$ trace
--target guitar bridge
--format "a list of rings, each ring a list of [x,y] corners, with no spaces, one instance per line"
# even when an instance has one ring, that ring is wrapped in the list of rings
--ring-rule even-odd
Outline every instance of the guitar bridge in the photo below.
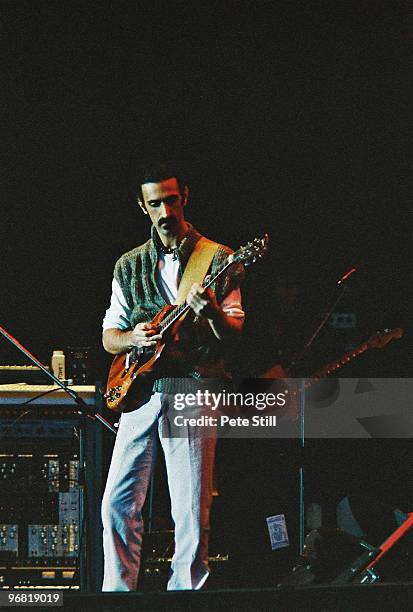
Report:
[[[117,386],[110,388],[104,397],[111,403],[115,402],[121,397],[121,393],[120,392],[122,388],[119,384]]]

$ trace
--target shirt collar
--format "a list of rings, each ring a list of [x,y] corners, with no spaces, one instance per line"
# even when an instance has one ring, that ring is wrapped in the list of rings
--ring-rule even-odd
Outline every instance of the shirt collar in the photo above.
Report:
[[[194,247],[197,242],[201,237],[201,235],[193,226],[193,225],[187,222],[188,229],[181,242],[177,250],[180,261],[183,266],[185,266]],[[159,258],[161,250],[160,245],[162,244],[156,229],[153,225],[151,229],[151,234],[153,250],[156,259]]]

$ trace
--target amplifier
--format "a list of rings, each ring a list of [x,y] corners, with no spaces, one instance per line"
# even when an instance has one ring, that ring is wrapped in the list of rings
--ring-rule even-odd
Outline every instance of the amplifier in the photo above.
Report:
[[[99,511],[102,488],[101,459],[101,424],[81,417],[71,397],[58,387],[43,385],[14,384],[0,386],[0,588],[25,588],[44,587],[97,590],[101,580],[101,534],[96,516]],[[94,386],[75,386],[74,388],[91,408],[96,403]],[[86,472],[84,479],[80,467],[80,440],[84,441]],[[87,500],[85,513],[82,507]]]
[[[31,384],[40,384],[44,383],[46,377],[43,371],[38,366],[30,365],[0,365],[0,384],[26,383]]]

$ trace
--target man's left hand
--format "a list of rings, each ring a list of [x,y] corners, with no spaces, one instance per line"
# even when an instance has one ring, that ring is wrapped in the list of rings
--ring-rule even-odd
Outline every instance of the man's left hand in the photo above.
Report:
[[[220,310],[220,309],[214,293],[210,288],[204,288],[198,283],[194,283],[188,293],[186,300],[187,303],[196,314],[211,319],[215,319]]]

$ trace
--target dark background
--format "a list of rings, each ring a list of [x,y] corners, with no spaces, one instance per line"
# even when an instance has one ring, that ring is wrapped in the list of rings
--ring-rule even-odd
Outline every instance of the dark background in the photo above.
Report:
[[[287,352],[299,349],[324,310],[337,279],[353,264],[361,266],[342,310],[358,312],[357,343],[381,327],[408,325],[411,255],[408,239],[411,159],[411,57],[412,13],[408,2],[234,2],[174,3],[124,2],[108,3],[1,2],[2,72],[2,213],[1,323],[46,361],[54,348],[70,345],[93,345],[100,363],[100,326],[109,298],[113,264],[121,253],[147,239],[149,226],[135,205],[137,168],[150,156],[176,155],[185,163],[193,193],[187,217],[204,233],[235,248],[267,230],[272,247],[267,262],[249,273],[244,292],[249,313],[246,346],[255,363],[264,346],[267,356],[280,343]],[[405,372],[407,338],[393,346],[397,372]],[[318,341],[321,355],[331,350],[332,341],[327,334]]]
[[[411,169],[412,17],[411,2],[388,1],[331,2],[119,2],[111,3],[41,2],[0,2],[1,67],[1,324],[46,363],[53,349],[70,345],[93,346],[97,377],[103,379],[108,361],[100,347],[101,320],[108,305],[113,265],[119,255],[147,239],[149,228],[135,201],[137,169],[151,156],[177,156],[187,171],[192,192],[187,216],[201,232],[234,248],[267,231],[272,245],[266,260],[249,271],[243,293],[248,325],[236,367],[241,372],[257,372],[281,359],[288,361],[313,331],[334,292],[337,279],[354,264],[360,267],[337,312],[356,312],[357,327],[341,332],[326,326],[302,367],[306,374],[385,327],[404,327],[406,335],[380,351],[370,351],[346,371],[352,376],[411,376],[411,254],[410,229]],[[0,363],[21,363],[15,348],[0,343]]]

